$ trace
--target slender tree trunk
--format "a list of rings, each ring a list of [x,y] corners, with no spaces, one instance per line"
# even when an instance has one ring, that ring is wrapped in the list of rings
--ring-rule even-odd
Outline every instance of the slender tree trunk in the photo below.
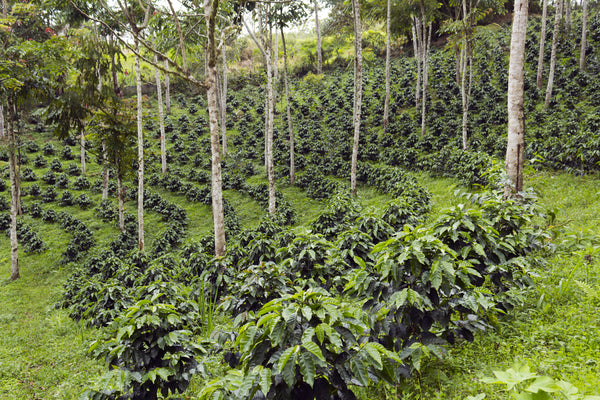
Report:
[[[215,36],[216,18],[219,0],[205,0],[204,7],[206,15],[207,33],[208,38],[207,45],[207,66],[206,70],[207,92],[209,119],[211,142],[211,165],[212,205],[215,242],[215,255],[220,257],[225,255],[226,245],[222,187],[221,164],[221,150],[219,137],[217,91],[217,60]]]
[[[386,55],[385,78],[385,92],[384,109],[384,113],[383,124],[385,130],[389,123],[389,113],[390,91],[390,81],[391,41],[391,0],[387,0],[386,30]]]
[[[317,74],[322,74],[322,43],[321,36],[319,19],[318,14],[318,0],[314,0],[314,6],[315,20],[317,40]]]
[[[265,47],[267,75],[267,126],[267,148],[266,152],[267,162],[267,172],[269,191],[268,212],[273,215],[276,211],[275,182],[273,152],[273,132],[274,128],[273,124],[274,116],[274,101],[273,78],[273,74],[271,60],[271,50],[270,38],[269,36]]]
[[[3,11],[2,12],[2,18],[5,19],[7,18],[8,12],[8,7],[7,0],[2,0]]]
[[[556,59],[556,55],[558,42],[560,31],[560,26],[562,18],[562,8],[563,0],[558,0],[555,17],[555,20],[553,30],[553,35],[552,48],[548,81],[546,90],[545,101],[545,107],[548,108],[552,95],[554,74],[555,74]]]
[[[161,171],[163,175],[166,174],[167,170],[166,147],[165,132],[164,115],[162,93],[162,88],[160,74],[159,69],[155,67],[155,77],[157,90],[158,110],[160,137],[161,159]],[[154,61],[157,65],[158,59],[155,54]]]
[[[538,90],[542,90],[543,80],[543,67],[545,47],[546,26],[547,16],[547,4],[548,0],[542,0],[543,6],[542,19],[542,23],[540,35],[540,44],[538,57],[537,74],[536,85]]]
[[[228,73],[225,38],[223,34],[222,53],[222,77],[223,75],[222,84],[222,92],[220,108],[221,108],[221,128],[222,144],[223,158],[227,158],[227,128],[226,124],[227,116],[227,101],[228,79]]]
[[[9,154],[9,175],[11,191],[10,218],[11,269],[11,280],[15,280],[20,277],[19,268],[18,251],[17,228],[18,204],[19,200],[18,187],[18,182],[19,176],[17,168],[16,140],[14,130],[14,115],[11,114],[9,105],[9,109],[7,121],[7,131]]]
[[[525,128],[524,123],[524,67],[528,4],[528,0],[515,0],[510,53],[508,84],[508,137],[505,167],[510,181],[505,188],[505,197],[517,196],[523,189],[524,141]]]
[[[585,69],[586,51],[587,28],[588,10],[588,0],[582,0],[583,11],[582,20],[582,31],[581,42],[580,55],[579,66],[582,71],[586,70]]]
[[[102,200],[107,199],[108,197],[109,174],[109,167],[107,153],[106,144],[104,140],[102,140],[102,150],[103,164],[102,169],[103,167],[103,174],[102,172],[103,177],[102,196]]]
[[[354,21],[354,45],[355,49],[354,68],[354,105],[353,120],[354,130],[353,147],[351,169],[351,191],[354,197],[357,195],[357,173],[358,151],[360,135],[361,112],[362,100],[362,60],[361,25],[360,12],[358,0],[352,0],[352,4]]]
[[[279,77],[278,61],[279,51],[279,41],[277,29],[276,28],[274,34],[270,37],[272,37],[273,47],[273,74],[274,82],[278,82],[277,81]],[[276,103],[277,102],[275,98],[275,105]]]
[[[86,152],[85,148],[86,144],[84,131],[82,130],[80,133],[80,155],[81,173],[84,177],[86,174]]]
[[[112,78],[113,90],[115,94],[115,95],[119,96],[121,95],[119,85],[116,67],[116,62],[115,58],[116,56],[114,51],[111,51],[111,70]],[[114,39],[112,35],[110,37],[110,43],[111,47],[112,47],[114,43]]]
[[[171,114],[171,108],[170,87],[170,78],[169,73],[165,74],[165,104],[167,116]],[[169,66],[169,62],[166,58],[164,61],[164,68],[168,70]]]
[[[570,32],[571,26],[571,0],[562,0],[564,1],[563,6],[565,9],[566,28],[567,32]]]
[[[286,106],[287,122],[289,139],[290,163],[290,184],[294,185],[295,179],[295,146],[291,115],[290,99],[289,94],[288,72],[287,55],[287,51],[283,27],[281,27],[281,32],[283,52],[284,64],[284,75],[285,97]]]
[[[423,90],[422,97],[422,109],[421,132],[421,136],[424,136],[426,131],[426,100],[428,85],[429,59],[430,47],[431,43],[432,31],[432,25],[430,22],[429,26],[427,38],[424,42],[426,44],[423,50],[423,79],[422,90]],[[423,33],[426,34],[427,30],[423,23]]]
[[[122,232],[125,230],[124,213],[124,190],[122,180],[122,172],[120,168],[120,160],[117,158],[115,161],[116,171],[117,185],[118,189],[117,193],[118,201],[118,223],[120,231]]]
[[[412,33],[413,37],[414,57],[416,62],[417,70],[416,84],[415,95],[415,107],[418,111],[420,102],[420,94],[421,72],[421,49],[422,47],[420,41],[421,40],[420,25],[419,19],[413,16]]]
[[[4,106],[2,105],[0,105],[0,138],[4,138],[6,134],[5,133],[5,125],[4,110]]]
[[[461,52],[461,92],[463,112],[462,121],[462,136],[463,150],[468,151],[468,115],[472,85],[472,56],[470,36],[470,31],[472,24],[472,20],[468,17],[467,10],[467,0],[463,0],[462,3],[465,28],[463,42],[463,48]],[[470,4],[469,10],[473,10],[471,2]],[[469,80],[467,85],[467,75]]]
[[[144,164],[143,129],[143,114],[142,81],[140,63],[140,58],[136,54],[135,59],[136,85],[137,99],[137,122],[138,144],[138,203],[137,207],[138,213],[138,246],[140,251],[144,251],[145,244],[144,241]],[[139,39],[135,36],[135,48],[137,54],[139,51]]]

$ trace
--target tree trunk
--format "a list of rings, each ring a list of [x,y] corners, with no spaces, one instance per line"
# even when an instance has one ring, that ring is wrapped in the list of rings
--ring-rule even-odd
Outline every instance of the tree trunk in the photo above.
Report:
[[[117,194],[118,200],[118,223],[120,231],[124,232],[125,228],[124,215],[124,191],[122,181],[122,174],[120,166],[120,160],[117,158],[115,161],[117,182],[118,190]]]
[[[167,116],[171,114],[171,109],[170,88],[170,77],[168,73],[166,73],[165,76],[165,104]],[[166,58],[164,61],[164,68],[168,70],[169,66],[169,62]]]
[[[161,169],[163,176],[167,171],[166,148],[165,133],[164,114],[163,107],[162,90],[160,74],[159,69],[155,67],[155,76],[157,91],[158,111],[160,134],[161,161]],[[158,59],[156,55],[154,55],[154,62],[158,65]]]
[[[383,125],[385,130],[389,123],[389,113],[390,91],[390,74],[391,32],[391,0],[387,0],[386,32],[386,55],[385,78],[385,91],[384,110]]]
[[[5,131],[4,106],[2,105],[0,105],[0,138],[4,138],[6,134],[5,135]]]
[[[227,107],[227,100],[228,78],[228,72],[226,50],[225,39],[223,34],[222,53],[222,64],[223,62],[222,73],[223,78],[222,81],[222,91],[220,109],[221,107],[221,126],[222,146],[223,158],[227,158],[227,134],[226,119],[227,115],[226,111]]]
[[[287,51],[283,27],[281,27],[281,32],[283,52],[284,62],[284,77],[285,95],[286,109],[288,132],[289,137],[290,165],[290,184],[293,185],[295,181],[295,161],[294,157],[295,149],[294,135],[293,131],[291,115],[291,110],[289,92],[288,74],[287,55]]]
[[[11,191],[10,218],[10,234],[11,256],[11,280],[17,280],[20,276],[19,270],[18,253],[17,226],[18,204],[19,201],[18,186],[19,175],[17,169],[17,165],[16,142],[14,130],[14,115],[11,115],[9,106],[7,122],[7,130],[9,154],[9,175]]]
[[[550,67],[548,80],[545,98],[545,107],[548,107],[552,96],[554,73],[555,75],[556,57],[557,47],[560,30],[560,26],[562,18],[562,8],[563,0],[558,0],[555,16],[555,20],[553,30],[552,52],[551,53]]]
[[[103,172],[103,177],[102,196],[102,200],[107,199],[108,197],[109,172],[108,157],[107,158],[106,148],[106,144],[104,140],[102,142]]]
[[[508,136],[506,158],[506,169],[509,180],[504,192],[505,197],[517,196],[523,189],[524,142],[524,67],[528,4],[528,0],[515,0],[509,64],[508,89]]]
[[[276,210],[275,183],[273,152],[273,132],[274,128],[273,124],[274,116],[274,102],[273,79],[273,74],[270,56],[271,54],[270,38],[269,38],[265,47],[267,75],[267,86],[266,90],[267,98],[267,123],[266,156],[267,173],[269,193],[268,206],[268,210],[270,214],[274,214]]]
[[[318,0],[314,0],[314,6],[315,20],[317,40],[317,73],[318,75],[322,74],[322,45],[320,27],[319,19],[318,14]]]
[[[138,246],[140,251],[144,251],[145,244],[144,243],[144,164],[143,129],[143,114],[142,81],[140,65],[140,58],[137,54],[135,58],[136,86],[137,98],[137,123],[138,145],[138,203],[137,207],[138,213]],[[134,37],[136,54],[139,53],[139,38]]]
[[[354,68],[354,105],[353,120],[354,130],[353,147],[351,169],[351,191],[354,197],[357,195],[357,171],[358,151],[360,135],[361,112],[362,100],[362,60],[361,25],[360,12],[358,0],[352,0],[352,4],[354,21],[354,45],[355,49]]]
[[[420,93],[421,71],[421,47],[420,41],[421,37],[420,28],[420,23],[418,18],[413,17],[412,32],[413,39],[414,57],[416,62],[417,70],[416,84],[415,95],[415,107],[418,111],[420,102]]]
[[[470,30],[473,25],[472,19],[468,17],[467,10],[467,0],[462,1],[465,31],[464,30],[463,48],[461,54],[461,94],[463,111],[462,122],[462,136],[463,150],[468,151],[468,115],[472,85],[472,53],[470,35]],[[472,4],[470,4],[469,11],[473,10]],[[468,76],[468,87],[467,84],[467,74]]]
[[[85,148],[86,144],[85,137],[83,130],[80,134],[80,155],[81,173],[84,177],[86,174],[86,152]]]
[[[421,136],[424,136],[426,131],[426,98],[428,86],[429,59],[429,55],[431,42],[432,32],[432,25],[430,22],[428,33],[424,23],[423,24],[423,34],[427,36],[426,40],[424,36],[423,42],[425,45],[423,51],[423,65],[422,102]]]
[[[2,12],[2,17],[3,19],[7,19],[8,11],[8,7],[7,0],[2,0],[3,11]]]
[[[567,32],[570,32],[571,24],[571,0],[562,0],[564,1],[563,6],[565,9],[566,28]]]
[[[588,0],[582,0],[583,11],[582,20],[582,31],[581,42],[580,55],[579,66],[582,71],[586,70],[585,69],[586,51],[587,28],[588,10]]]
[[[206,52],[207,50],[206,78],[209,121],[211,141],[211,179],[213,222],[214,226],[215,244],[215,255],[220,257],[225,255],[226,245],[223,201],[222,188],[221,163],[221,150],[219,137],[217,93],[217,61],[215,36],[216,18],[219,0],[205,0],[204,6],[206,15],[207,33],[208,38]]]
[[[543,80],[543,67],[545,44],[546,29],[547,13],[547,4],[548,0],[542,0],[543,4],[542,23],[540,35],[540,44],[538,57],[537,74],[536,85],[538,90],[542,90]]]
[[[111,68],[112,78],[113,90],[116,96],[121,96],[118,80],[117,72],[116,67],[115,52],[111,50]],[[112,35],[110,35],[110,43],[111,47],[112,47],[114,43],[114,39]]]

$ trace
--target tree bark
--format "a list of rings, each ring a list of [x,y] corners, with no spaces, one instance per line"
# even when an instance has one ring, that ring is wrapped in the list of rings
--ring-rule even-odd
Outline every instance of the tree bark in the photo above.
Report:
[[[223,158],[227,158],[227,128],[226,123],[227,111],[226,113],[227,105],[228,76],[227,58],[226,53],[226,49],[225,38],[223,34],[222,47],[222,87],[223,87],[222,91],[220,109],[221,107],[221,128],[222,144]]]
[[[287,55],[287,51],[283,27],[281,27],[281,32],[283,52],[284,64],[284,72],[283,70],[284,78],[285,96],[286,108],[287,122],[289,139],[290,163],[290,184],[293,185],[295,181],[295,145],[293,129],[291,116],[291,112],[289,92],[288,74]]]
[[[165,104],[167,116],[171,114],[171,109],[170,88],[170,78],[169,74],[165,74]],[[164,68],[168,70],[169,66],[169,62],[166,58],[164,61]]]
[[[582,31],[581,42],[580,55],[579,66],[582,71],[585,71],[586,51],[587,28],[588,10],[588,0],[582,0],[583,11],[582,20]]]
[[[385,89],[384,110],[383,125],[385,131],[389,123],[389,113],[390,91],[390,82],[391,42],[391,0],[387,0],[386,30],[386,55],[385,78]]]
[[[354,68],[354,105],[353,120],[354,130],[353,147],[351,167],[351,191],[354,197],[357,195],[357,171],[358,151],[360,135],[361,112],[362,100],[362,60],[361,25],[360,12],[358,0],[352,0],[352,4],[354,21],[354,45],[355,49]]]
[[[317,40],[317,73],[318,75],[322,74],[322,43],[321,36],[319,19],[318,14],[318,0],[314,0],[314,6],[315,20]]]
[[[266,58],[265,62],[267,71],[267,124],[266,157],[267,172],[269,192],[268,207],[269,214],[275,214],[276,210],[275,183],[273,152],[273,132],[274,128],[273,124],[274,116],[274,102],[273,79],[273,74],[271,60],[271,52],[270,37],[268,37],[266,41],[265,50]]]
[[[106,148],[106,144],[104,140],[102,142],[103,172],[103,177],[102,196],[102,200],[107,199],[108,197],[109,172],[108,157],[107,158]]]
[[[511,41],[508,83],[508,136],[506,158],[506,169],[509,180],[504,191],[505,197],[517,196],[523,189],[524,142],[524,67],[528,4],[527,0],[515,0]]]
[[[122,173],[118,156],[115,161],[116,173],[118,192],[117,190],[118,204],[118,223],[120,231],[124,232],[125,228],[124,215],[124,190],[122,182]]]
[[[158,110],[160,137],[161,159],[161,171],[163,175],[166,174],[167,170],[166,147],[165,132],[164,115],[162,93],[162,88],[160,74],[159,69],[155,67],[155,77],[157,90]],[[154,55],[154,62],[158,65],[158,59],[156,55]]]
[[[468,151],[468,115],[472,86],[472,50],[471,45],[470,30],[473,25],[473,20],[467,15],[467,0],[462,1],[464,21],[464,29],[463,48],[461,52],[461,94],[463,111],[462,122],[462,136],[463,150]],[[473,8],[471,2],[469,9],[472,13]],[[467,74],[468,76],[468,86],[467,83]]]
[[[432,35],[432,25],[433,24],[429,23],[428,35],[427,30],[423,22],[423,34],[428,36],[423,41],[425,45],[423,51],[423,68],[422,99],[421,136],[424,136],[426,132],[426,98],[428,86],[429,59],[430,48]]]
[[[5,125],[4,110],[4,106],[2,105],[0,105],[0,138],[4,138],[6,134],[5,133]]]
[[[414,57],[416,62],[417,70],[416,84],[415,95],[415,107],[418,111],[420,102],[420,94],[421,72],[421,48],[420,39],[421,41],[420,24],[419,19],[413,16],[412,33],[413,39]]]
[[[562,0],[564,1],[563,6],[565,9],[566,28],[567,32],[570,32],[571,26],[571,0]]]
[[[80,134],[80,155],[81,173],[84,177],[86,174],[86,152],[85,148],[86,144],[85,137],[83,130]]]
[[[557,47],[560,30],[560,26],[562,18],[562,10],[563,0],[558,0],[557,6],[555,14],[555,20],[553,30],[553,36],[551,57],[549,74],[545,98],[545,107],[548,107],[552,96],[554,73],[555,75],[556,57]]]
[[[18,187],[19,173],[18,175],[17,166],[16,141],[14,130],[14,116],[10,111],[11,109],[9,105],[7,124],[7,131],[9,154],[9,175],[11,191],[10,218],[10,233],[11,257],[11,280],[17,280],[20,276],[19,268],[18,251],[17,228],[18,205],[19,199]]]
[[[542,90],[543,80],[543,67],[545,44],[546,29],[547,13],[547,4],[548,0],[542,0],[543,4],[542,20],[541,23],[542,23],[540,35],[540,44],[538,57],[537,74],[536,85],[538,90]]]
[[[221,164],[221,150],[219,137],[217,91],[217,61],[215,36],[216,18],[219,0],[205,0],[204,5],[206,15],[207,33],[208,37],[206,51],[207,51],[206,78],[209,120],[211,143],[211,179],[213,220],[215,240],[215,255],[220,257],[225,255],[226,245],[222,187]]]
[[[7,0],[2,0],[3,11],[2,12],[2,18],[5,19],[7,18],[8,12],[8,7]]]
[[[138,213],[138,247],[140,251],[144,251],[145,244],[144,241],[144,162],[143,131],[143,114],[142,81],[140,65],[140,57],[136,55],[135,58],[136,85],[137,99],[137,112],[138,156],[138,203],[137,207]],[[139,53],[139,39],[134,37],[136,53]]]

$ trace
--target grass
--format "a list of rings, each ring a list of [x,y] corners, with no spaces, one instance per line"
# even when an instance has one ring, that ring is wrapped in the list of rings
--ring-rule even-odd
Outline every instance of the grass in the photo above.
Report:
[[[597,394],[600,386],[600,319],[600,246],[595,243],[594,235],[600,235],[598,189],[599,177],[530,171],[526,182],[537,192],[541,206],[555,211],[554,230],[562,233],[554,240],[557,245],[564,240],[570,245],[556,254],[545,258],[544,267],[534,272],[536,285],[525,293],[523,306],[500,319],[494,328],[478,334],[474,343],[461,343],[449,349],[444,360],[429,358],[418,376],[406,389],[369,388],[363,392],[362,399],[396,398],[400,394],[406,399],[463,399],[470,395],[485,393],[488,399],[506,399],[508,394],[497,387],[480,383],[480,377],[491,375],[493,370],[503,370],[518,362],[529,363],[538,373],[569,381],[588,394]],[[71,236],[56,224],[49,224],[25,215],[24,220],[34,228],[50,249],[42,254],[20,254],[21,280],[9,282],[9,242],[6,236],[0,236],[0,386],[0,399],[75,399],[85,387],[105,370],[104,366],[86,355],[90,343],[98,333],[71,320],[65,311],[53,307],[60,298],[62,287],[74,266],[60,264],[61,255]],[[184,196],[153,188],[164,198],[185,208],[190,221],[186,239],[192,239],[209,233],[213,227],[210,206],[187,202]],[[298,219],[295,229],[302,230],[322,212],[327,203],[308,198],[302,189],[282,183],[278,188],[297,211]],[[461,199],[455,195],[456,182],[450,179],[433,178],[423,172],[415,176],[432,194],[432,219],[444,209],[457,204]],[[82,211],[78,206],[60,207],[56,202],[41,206],[71,213],[89,226],[99,246],[112,240],[119,232],[114,225],[104,223],[96,218],[92,207]],[[254,227],[266,212],[253,198],[237,191],[226,191],[224,197],[234,206],[243,227]],[[380,211],[391,198],[370,187],[360,185],[357,199],[364,210]],[[147,246],[151,249],[153,238],[166,226],[159,214],[149,211],[145,215]],[[88,163],[90,179],[99,178],[100,171],[96,163]],[[200,390],[202,382],[197,378],[186,395],[192,396]],[[128,202],[125,209],[135,215],[135,202]],[[255,175],[249,183],[265,182],[263,175]],[[211,368],[223,368],[218,359],[211,359]],[[40,178],[49,167],[33,169]],[[101,195],[85,191],[98,204]],[[40,152],[27,154],[31,161]],[[25,207],[31,204],[29,197],[24,197]],[[49,141],[49,137],[41,137],[39,141]],[[38,179],[43,190],[47,185]],[[81,191],[72,191],[76,197]]]

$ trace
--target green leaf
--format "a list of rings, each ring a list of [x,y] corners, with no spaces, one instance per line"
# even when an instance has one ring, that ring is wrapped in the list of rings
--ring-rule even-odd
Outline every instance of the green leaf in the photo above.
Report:
[[[367,367],[362,359],[358,358],[359,359],[355,359],[351,366],[351,369],[355,376],[354,376],[363,386],[367,386],[369,383],[369,379],[368,374]]]
[[[313,358],[313,354],[310,352],[303,352],[300,357],[299,363],[300,367],[300,371],[303,377],[304,381],[312,387],[314,383],[314,379],[316,374],[316,370],[315,363]]]
[[[302,347],[311,353],[315,356],[320,360],[324,362],[325,362],[325,359],[323,355],[321,350],[317,344],[311,341],[310,342],[306,342],[302,343]]]
[[[264,368],[260,371],[259,378],[259,383],[260,389],[266,397],[267,393],[268,394],[271,384],[271,374],[272,372],[270,368]]]
[[[323,344],[324,339],[325,335],[324,323],[320,323],[315,329],[315,333],[319,342],[319,343]]]
[[[551,393],[561,391],[561,389],[555,382],[551,377],[546,376],[542,376],[537,378],[534,382],[525,389],[525,391],[533,393],[537,393],[541,391]]]
[[[278,365],[278,370],[282,375],[286,383],[289,387],[293,386],[295,379],[295,369],[297,353],[299,349],[297,345],[292,347],[285,350],[282,354],[279,360]]]
[[[307,321],[310,321],[312,317],[313,313],[311,308],[307,305],[301,308],[302,314]]]
[[[373,343],[367,342],[363,347],[364,349],[368,354],[371,360],[373,361],[375,365],[374,365],[377,370],[381,370],[383,367],[381,356],[379,349],[375,346],[374,347]]]

